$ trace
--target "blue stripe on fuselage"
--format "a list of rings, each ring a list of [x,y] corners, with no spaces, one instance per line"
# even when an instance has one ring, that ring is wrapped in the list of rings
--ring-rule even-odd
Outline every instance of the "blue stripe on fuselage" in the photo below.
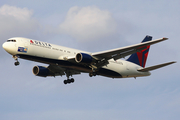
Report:
[[[82,65],[77,63],[73,63],[68,61],[63,60],[59,60],[47,58],[40,57],[28,55],[18,54],[19,57],[23,59],[29,60],[37,62],[46,63],[44,64],[49,64],[58,65],[64,68],[68,68],[78,70],[76,71],[89,72],[87,73],[92,72],[92,69],[90,67]],[[98,75],[100,75],[113,78],[122,78],[122,76],[118,73],[114,71],[108,69],[102,68],[100,68],[97,72]]]

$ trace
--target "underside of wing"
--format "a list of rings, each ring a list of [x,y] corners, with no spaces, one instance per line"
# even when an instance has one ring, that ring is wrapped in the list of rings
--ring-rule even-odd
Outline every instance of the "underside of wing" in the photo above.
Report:
[[[47,67],[50,71],[50,72],[54,74],[54,76],[56,76],[61,75],[59,76],[65,75],[64,70],[64,69],[56,65],[50,65]]]
[[[63,68],[57,65],[50,65],[47,67],[51,72],[52,73],[56,76],[61,75],[59,76],[65,75],[70,76],[78,74],[81,74],[81,72],[73,69]]]

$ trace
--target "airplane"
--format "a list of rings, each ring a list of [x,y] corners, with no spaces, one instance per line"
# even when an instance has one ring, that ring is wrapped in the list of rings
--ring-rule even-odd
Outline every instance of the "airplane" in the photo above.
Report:
[[[145,66],[149,51],[151,45],[167,40],[169,38],[163,38],[152,40],[152,36],[147,35],[141,43],[124,47],[93,53],[61,46],[49,43],[22,37],[16,37],[8,39],[2,46],[6,52],[12,55],[16,62],[14,63],[16,67],[19,63],[18,58],[29,60],[42,63],[48,64],[48,66],[37,66],[39,65],[33,67],[32,71],[35,76],[44,77],[51,76],[53,77],[66,75],[67,79],[63,81],[65,85],[66,84],[72,83],[75,81],[74,78],[69,79],[74,75],[85,73],[89,73],[90,77],[94,76],[99,75],[112,78],[122,78],[150,76],[151,75],[150,71],[175,63],[175,61],[152,66],[146,68]],[[120,58],[125,58],[126,56],[130,56],[127,60],[123,60]]]

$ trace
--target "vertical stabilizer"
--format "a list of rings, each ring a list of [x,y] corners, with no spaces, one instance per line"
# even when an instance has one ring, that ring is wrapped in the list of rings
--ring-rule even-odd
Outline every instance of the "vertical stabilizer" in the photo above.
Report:
[[[145,67],[146,62],[148,55],[150,47],[151,46],[147,46],[147,47],[139,52],[133,54],[126,60],[133,63],[134,63],[143,67]],[[143,39],[142,44],[144,42],[151,41],[152,40],[152,36],[147,36]]]

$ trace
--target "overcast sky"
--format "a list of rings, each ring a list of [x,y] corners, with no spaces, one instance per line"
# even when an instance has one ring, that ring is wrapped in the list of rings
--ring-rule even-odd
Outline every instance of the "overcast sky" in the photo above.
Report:
[[[180,56],[179,51],[180,39],[179,35],[180,31],[180,0],[175,0],[171,1],[165,0],[87,0],[78,0],[74,1],[70,0],[61,0],[57,1],[47,0],[37,0],[33,1],[19,0],[0,0],[0,44],[2,45],[8,38],[15,37],[25,37],[73,48],[91,52],[96,52],[130,45],[139,43],[147,35],[152,35],[154,39],[165,37],[170,39],[152,46],[151,46],[149,55],[146,66],[149,66],[171,61],[177,61],[177,63],[170,66],[153,71],[151,76],[134,79],[135,78],[121,79],[114,79],[98,76],[90,78],[88,74],[74,75],[75,83],[66,85],[62,84],[66,76],[53,78],[49,77],[45,78],[34,76],[31,69],[36,65],[45,65],[43,64],[19,59],[21,66],[14,66],[14,60],[1,46],[0,51],[0,77],[0,120],[53,120],[131,120],[161,120],[159,119],[168,120],[179,120],[180,116]]]

